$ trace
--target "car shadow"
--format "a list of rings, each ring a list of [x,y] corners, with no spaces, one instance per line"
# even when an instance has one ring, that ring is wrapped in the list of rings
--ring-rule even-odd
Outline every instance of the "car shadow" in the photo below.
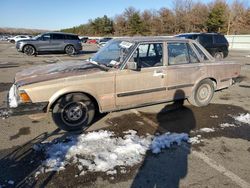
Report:
[[[149,188],[158,187],[170,187],[172,188],[179,187],[180,180],[184,178],[187,174],[188,164],[188,156],[190,152],[190,145],[185,145],[185,147],[180,147],[174,144],[170,149],[162,151],[162,153],[158,154],[154,154],[150,151],[148,151],[141,166],[136,174],[136,175],[131,186],[133,188],[145,187]],[[160,132],[165,129],[167,133],[168,132],[182,133],[184,132],[189,134],[191,130],[196,127],[196,121],[192,110],[187,107],[183,106],[184,100],[176,100],[173,104],[167,105],[156,115],[156,117],[159,127],[154,133]],[[174,95],[174,99],[184,98],[185,94],[183,90],[177,90]]]
[[[36,182],[34,176],[35,172],[41,167],[41,163],[45,157],[41,147],[40,149],[39,146],[49,138],[58,137],[58,139],[62,139],[66,138],[67,134],[59,131],[61,129],[56,129],[51,132],[45,132],[39,135],[33,139],[24,144],[20,146],[16,146],[12,148],[8,149],[0,150],[0,175],[1,173],[0,180],[0,184],[9,187],[33,187]],[[46,185],[46,182],[50,181],[54,174],[52,171],[46,180],[45,180],[43,184]],[[14,181],[13,185],[9,184],[8,185],[8,181]]]

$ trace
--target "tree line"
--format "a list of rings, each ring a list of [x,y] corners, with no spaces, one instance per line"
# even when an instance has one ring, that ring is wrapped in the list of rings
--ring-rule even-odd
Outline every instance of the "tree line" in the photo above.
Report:
[[[225,34],[250,34],[250,7],[241,0],[234,0],[230,5],[224,0],[215,0],[214,2],[210,3],[195,2],[191,0],[172,0],[173,8],[170,9],[165,7],[158,10],[148,10],[140,11],[132,7],[126,8],[121,14],[117,15],[113,18],[110,18],[105,15],[103,17],[99,17],[89,21],[88,23],[70,28],[60,30],[66,32],[75,33],[79,35],[96,36],[124,36],[147,35],[168,35],[191,32],[217,32]]]

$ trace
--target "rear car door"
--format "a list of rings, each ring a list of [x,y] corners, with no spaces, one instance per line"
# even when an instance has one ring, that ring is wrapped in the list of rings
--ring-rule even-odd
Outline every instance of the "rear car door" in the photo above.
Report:
[[[198,80],[204,75],[206,70],[205,67],[198,57],[194,49],[194,47],[187,42],[181,42],[168,42],[167,46],[168,58],[168,65],[166,73],[167,77],[167,98],[170,100],[174,100],[187,97],[191,95],[192,90]]]
[[[63,48],[64,46],[65,35],[63,34],[57,33],[59,34],[55,33],[53,35],[52,33],[51,48],[53,51],[62,51],[65,49]]]
[[[137,71],[126,69],[126,65],[123,70],[117,72],[116,77],[116,104],[117,108],[123,108],[136,106],[146,104],[154,103],[158,101],[162,101],[166,99],[166,67],[163,60],[164,59],[163,48],[163,43],[145,43],[139,45],[133,54],[129,61],[136,62],[140,69]]]

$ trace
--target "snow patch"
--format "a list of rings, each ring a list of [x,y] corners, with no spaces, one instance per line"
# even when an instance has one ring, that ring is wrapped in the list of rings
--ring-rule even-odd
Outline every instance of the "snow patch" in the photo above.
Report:
[[[235,127],[237,126],[235,124],[225,123],[221,123],[223,124],[218,125],[222,128]]]
[[[47,146],[43,147],[47,159],[43,162],[43,166],[36,175],[44,172],[64,170],[66,165],[71,164],[75,164],[81,173],[78,175],[83,175],[87,172],[105,172],[109,175],[113,175],[117,173],[115,169],[116,166],[121,166],[121,173],[126,173],[125,166],[133,166],[143,161],[145,155],[148,150],[152,150],[153,153],[158,153],[165,148],[170,148],[174,144],[180,145],[183,141],[188,143],[189,139],[188,134],[184,133],[176,134],[178,133],[168,133],[158,136],[153,136],[148,134],[145,136],[138,136],[136,131],[132,130],[126,131],[124,137],[115,137],[115,133],[108,131],[101,130],[99,131],[86,133],[78,136],[72,136],[67,139],[67,142],[48,143]],[[40,147],[34,147],[35,150],[40,151]]]
[[[218,115],[212,115],[209,117],[214,118],[218,118]]]
[[[115,138],[113,132],[105,131],[92,132],[81,135],[77,137],[72,137],[70,141],[65,143],[63,142],[57,143],[50,146],[46,149],[46,153],[48,157],[44,162],[44,166],[48,169],[45,171],[55,171],[62,170],[68,164],[72,162],[76,164],[80,164],[79,169],[82,169],[82,167],[86,167],[88,171],[100,171],[105,172],[114,169],[114,167],[122,165],[127,166],[132,166],[142,161],[143,160],[143,156],[149,148],[151,142],[152,136],[142,137],[137,136],[135,131],[130,130],[122,139],[121,137]]]
[[[250,114],[248,113],[244,114],[240,114],[239,116],[234,117],[234,119],[240,122],[245,123],[250,125]]]
[[[161,149],[169,148],[174,144],[180,145],[182,141],[183,141],[187,142],[189,139],[188,134],[184,133],[179,133],[181,134],[175,133],[169,133],[169,132],[162,135],[158,136],[154,138],[151,147],[152,153],[160,153],[161,151]]]
[[[190,138],[189,139],[188,143],[193,144],[197,144],[201,143],[202,139],[201,141],[201,135],[198,135]]]
[[[213,129],[215,128],[202,128],[198,130],[201,132],[206,132],[207,133],[216,131]]]

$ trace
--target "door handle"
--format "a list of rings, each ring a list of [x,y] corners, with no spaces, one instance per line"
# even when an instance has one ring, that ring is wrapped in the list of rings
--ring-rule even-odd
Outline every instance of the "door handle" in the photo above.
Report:
[[[162,72],[164,71],[162,70],[155,70],[153,76],[161,76],[163,79],[166,74]]]

